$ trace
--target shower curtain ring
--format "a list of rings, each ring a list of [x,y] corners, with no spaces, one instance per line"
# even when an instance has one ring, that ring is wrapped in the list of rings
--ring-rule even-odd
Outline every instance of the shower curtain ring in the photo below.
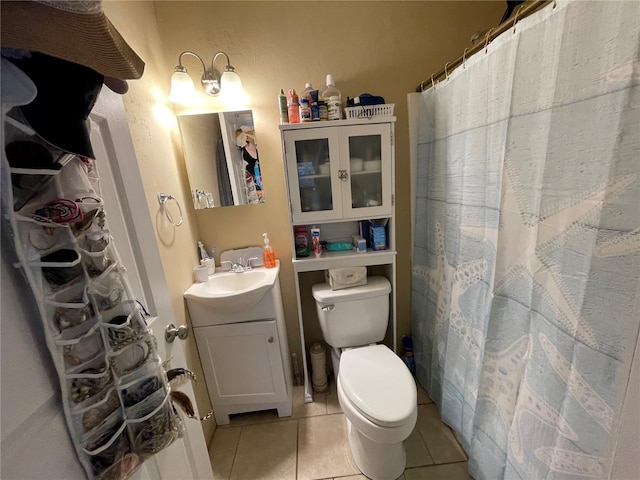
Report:
[[[484,48],[486,54],[487,52],[487,50],[489,42],[489,37],[490,37],[492,32],[494,29],[495,28],[490,28],[486,35],[485,43],[485,47]]]
[[[432,74],[431,77],[432,88],[434,88],[435,84],[434,86],[434,74]]]
[[[463,52],[462,63],[463,70],[465,68],[466,56],[468,48],[465,48]]]
[[[447,62],[445,65],[444,69],[445,73],[445,79],[448,79],[449,74],[447,69],[448,67],[451,63],[452,62]]]
[[[524,5],[521,5],[516,11],[516,15],[515,13],[513,24],[513,32],[515,35],[516,30],[516,26],[520,12],[524,7]]]
[[[553,0],[553,7],[551,8],[555,9],[557,5],[557,4],[556,0]]]

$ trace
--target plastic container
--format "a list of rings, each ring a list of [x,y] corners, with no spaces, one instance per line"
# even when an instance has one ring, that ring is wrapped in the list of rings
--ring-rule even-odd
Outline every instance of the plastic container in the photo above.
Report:
[[[310,105],[312,104],[312,100],[311,93],[314,89],[311,83],[305,83],[305,88],[300,95],[300,100],[305,99],[307,99]]]
[[[288,110],[288,123],[300,123],[299,110],[299,105],[298,96],[295,91],[295,89],[291,89],[289,92],[288,102],[287,106]]]
[[[284,124],[288,123],[288,113],[287,98],[285,93],[283,89],[280,89],[280,92],[278,96],[278,100],[280,117],[280,124]]]
[[[310,107],[309,102],[306,98],[301,98],[299,106],[299,116],[301,122],[312,122],[312,112]]]
[[[310,242],[309,233],[305,226],[297,226],[294,231],[296,255],[298,258],[303,257],[308,257],[310,253]]]
[[[270,242],[266,231],[263,235],[264,242],[263,253],[263,264],[265,268],[272,268],[276,267],[276,263],[275,254],[272,247],[270,246]]]
[[[322,248],[320,242],[320,229],[318,228],[314,225],[311,229],[311,233],[313,249],[316,257],[320,257],[321,256]]]
[[[331,73],[326,78],[326,87],[322,92],[321,96],[327,104],[328,112],[328,120],[338,120],[342,118],[342,106],[341,92],[336,88]]]
[[[328,120],[341,120],[341,110],[340,106],[339,97],[335,96],[331,96],[327,104],[328,116]]]

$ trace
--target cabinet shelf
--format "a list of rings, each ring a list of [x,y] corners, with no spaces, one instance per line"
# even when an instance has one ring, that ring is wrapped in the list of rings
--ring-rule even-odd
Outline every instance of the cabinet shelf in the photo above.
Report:
[[[375,251],[368,248],[366,252],[344,251],[337,251],[323,252],[321,257],[317,258],[312,254],[308,257],[293,259],[293,264],[295,272],[305,272],[323,270],[331,268],[361,266],[365,266],[389,264],[393,262],[397,252],[390,250]]]

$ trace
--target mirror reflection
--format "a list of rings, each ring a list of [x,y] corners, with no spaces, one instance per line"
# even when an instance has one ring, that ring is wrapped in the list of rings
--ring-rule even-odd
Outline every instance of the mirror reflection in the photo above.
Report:
[[[251,110],[185,115],[178,117],[186,166],[194,205],[196,209],[263,203],[265,198],[253,118]]]

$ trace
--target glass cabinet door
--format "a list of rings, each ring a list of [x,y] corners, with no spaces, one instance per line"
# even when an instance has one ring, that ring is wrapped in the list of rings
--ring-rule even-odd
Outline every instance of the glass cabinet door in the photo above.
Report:
[[[333,128],[321,128],[289,131],[285,133],[285,144],[289,185],[294,222],[313,222],[333,219],[342,215],[342,202],[341,187],[339,177],[339,150],[337,144],[337,131]]]
[[[391,163],[391,135],[389,125],[380,124],[363,126],[349,126],[340,130],[340,144],[343,167],[349,172],[346,181],[348,188],[343,191],[343,217],[348,218],[361,217],[365,215],[377,215],[390,214],[392,210],[391,183],[393,181]]]

